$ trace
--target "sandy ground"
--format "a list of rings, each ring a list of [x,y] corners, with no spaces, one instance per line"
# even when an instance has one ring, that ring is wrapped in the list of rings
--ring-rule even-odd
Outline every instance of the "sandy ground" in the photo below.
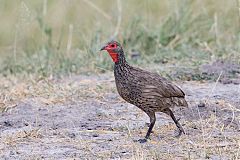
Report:
[[[189,107],[185,109],[175,108],[174,112],[177,117],[181,118],[180,122],[187,133],[179,138],[174,137],[176,128],[172,120],[166,115],[162,113],[157,113],[157,121],[150,139],[145,145],[134,141],[146,135],[148,118],[140,109],[123,101],[118,95],[115,88],[114,78],[112,74],[104,74],[99,76],[77,76],[62,80],[53,80],[23,83],[15,82],[19,86],[15,86],[8,95],[14,99],[14,103],[5,108],[0,117],[0,159],[217,159],[240,159],[240,85],[230,84],[199,82],[180,82],[176,83],[185,91]],[[15,97],[22,97],[17,100]]]

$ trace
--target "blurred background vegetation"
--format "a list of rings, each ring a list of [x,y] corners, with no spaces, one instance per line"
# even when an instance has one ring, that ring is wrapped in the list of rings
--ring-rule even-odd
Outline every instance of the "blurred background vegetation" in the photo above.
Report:
[[[152,66],[158,66],[156,70],[158,70],[159,66],[170,65],[191,68],[198,68],[200,65],[212,62],[218,59],[229,60],[240,63],[240,0],[168,0],[114,0],[116,1],[105,0],[0,0],[0,16],[1,20],[0,31],[0,73],[6,76],[10,74],[19,75],[27,75],[32,74],[41,76],[98,73],[104,72],[111,69],[112,65],[111,60],[107,54],[99,52],[99,48],[110,39],[114,38],[122,43],[126,51],[128,60],[133,64],[147,67]]]

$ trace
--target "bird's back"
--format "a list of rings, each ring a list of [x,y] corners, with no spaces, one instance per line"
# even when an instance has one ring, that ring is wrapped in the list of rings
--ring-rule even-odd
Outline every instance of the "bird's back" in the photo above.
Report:
[[[161,111],[167,108],[178,106],[187,106],[186,100],[184,99],[185,95],[183,91],[177,86],[166,79],[162,77],[156,73],[153,73],[127,65],[119,68],[115,67],[115,71],[114,71],[117,89],[121,97],[128,102],[133,104],[144,110],[146,109],[150,109],[154,111]]]

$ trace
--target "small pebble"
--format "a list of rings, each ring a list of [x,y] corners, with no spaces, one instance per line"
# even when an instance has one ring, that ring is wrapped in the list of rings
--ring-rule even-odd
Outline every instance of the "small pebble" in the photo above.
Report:
[[[205,107],[206,106],[204,102],[200,102],[198,105],[198,107]]]
[[[87,126],[88,125],[85,124],[81,125],[81,127],[86,128]]]
[[[99,137],[99,134],[96,134],[96,133],[91,136],[95,137]]]
[[[110,127],[106,130],[113,131],[115,130],[111,127]]]
[[[9,121],[4,121],[4,126],[11,127],[12,125],[13,124]]]
[[[67,135],[71,138],[75,138],[76,136],[76,134],[74,133],[70,133]]]

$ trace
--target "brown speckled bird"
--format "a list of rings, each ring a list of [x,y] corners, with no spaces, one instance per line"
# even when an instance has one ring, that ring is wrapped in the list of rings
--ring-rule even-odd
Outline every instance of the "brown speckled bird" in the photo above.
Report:
[[[147,141],[154,126],[156,119],[155,112],[161,112],[165,113],[171,117],[176,125],[179,131],[177,136],[179,136],[183,133],[185,133],[182,127],[178,121],[175,117],[171,109],[176,106],[182,106],[187,107],[187,103],[185,99],[185,95],[183,91],[178,87],[166,79],[155,73],[148,72],[141,69],[130,66],[126,61],[123,49],[119,43],[115,41],[111,41],[101,48],[101,50],[106,50],[111,57],[114,63],[114,73],[116,85],[119,94],[123,99],[132,104],[136,106],[145,112],[150,118],[150,123],[149,128],[146,135],[144,139],[141,139],[138,141],[142,143]]]

